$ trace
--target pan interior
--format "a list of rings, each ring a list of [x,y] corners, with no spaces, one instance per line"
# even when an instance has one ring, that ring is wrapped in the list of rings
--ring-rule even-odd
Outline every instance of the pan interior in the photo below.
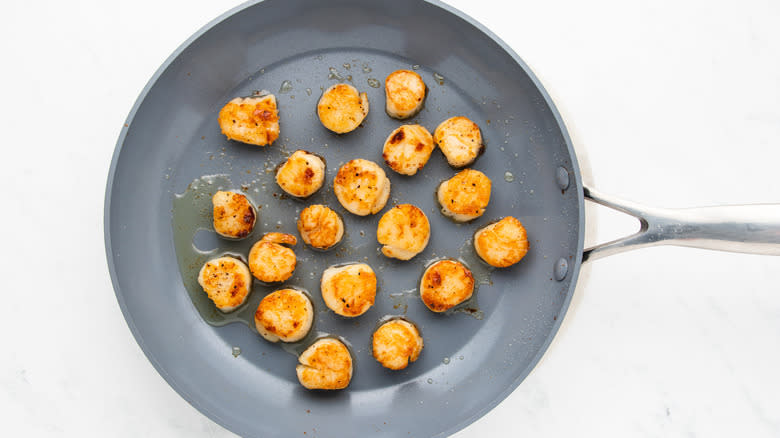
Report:
[[[314,430],[328,436],[340,431],[348,416],[350,425],[384,435],[432,436],[465,426],[499,401],[531,370],[563,315],[579,260],[581,211],[576,166],[555,113],[528,74],[499,44],[466,21],[429,3],[405,2],[401,5],[266,1],[230,15],[186,46],[163,71],[138,105],[122,135],[108,198],[109,257],[121,306],[141,346],[164,377],[197,408],[235,432],[249,436],[285,436]],[[206,230],[194,240],[197,247],[243,254],[266,231],[295,233],[296,216],[307,204],[324,203],[338,211],[345,220],[347,236],[339,249],[316,253],[301,243],[294,249],[300,261],[293,277],[283,284],[308,289],[315,301],[317,331],[342,336],[350,343],[356,369],[349,390],[332,393],[309,392],[299,387],[295,374],[296,357],[239,323],[215,327],[206,323],[183,286],[192,283],[203,260],[177,265],[195,232],[177,217],[184,210],[172,208],[177,193],[185,193],[191,182],[205,175],[223,175],[212,188],[243,190],[262,208],[255,233],[243,242],[225,242]],[[458,115],[468,116],[481,127],[487,150],[473,166],[493,179],[491,202],[484,216],[468,224],[456,224],[440,214],[433,193],[439,182],[455,174],[438,151],[415,177],[397,175],[382,163],[381,147],[388,134],[402,123],[420,123],[432,132],[441,120]],[[257,89],[277,94],[282,135],[272,147],[260,148],[225,140],[216,122],[216,113],[231,97],[251,95]],[[326,309],[319,294],[319,278],[325,267],[354,260],[372,265],[380,281],[376,304],[369,312],[355,319],[340,318]],[[461,258],[472,268],[480,285],[467,311],[438,315],[426,310],[415,291],[426,262],[441,257]],[[379,215],[360,218],[345,211],[334,198],[331,184],[339,165],[356,157],[381,163],[391,180],[390,203]],[[375,228],[380,215],[397,202],[420,206],[431,222],[432,236],[426,251],[406,263],[379,254]],[[531,251],[515,267],[490,271],[476,259],[469,242],[474,230],[507,214],[519,218],[528,229]],[[419,326],[426,342],[421,358],[400,373],[383,369],[371,358],[370,337],[379,319],[388,315],[404,315]],[[368,93],[371,111],[360,129],[338,137],[319,123],[314,109],[323,89],[342,80]],[[296,148],[320,154],[328,161],[326,185],[308,200],[285,199],[273,179],[272,169]],[[410,121],[397,121],[384,114],[384,79],[392,70],[417,69],[429,88],[424,109]],[[253,309],[264,295],[278,288],[256,284],[246,308]],[[562,282],[554,279],[554,264],[566,259],[571,271]],[[569,171],[572,183],[565,191],[555,181],[558,166]],[[186,243],[174,248],[174,236]],[[240,347],[241,355],[233,357],[233,347]]]

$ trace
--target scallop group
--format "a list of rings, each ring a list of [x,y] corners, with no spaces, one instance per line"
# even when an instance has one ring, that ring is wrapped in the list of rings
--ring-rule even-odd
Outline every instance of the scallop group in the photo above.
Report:
[[[229,140],[262,147],[277,144],[279,155],[267,155],[276,148],[251,149],[265,160],[264,170],[283,193],[274,193],[275,200],[261,199],[267,193],[241,186],[241,190],[219,187],[211,196],[211,226],[231,252],[215,252],[200,268],[197,281],[218,311],[244,317],[254,309],[254,327],[260,338],[273,343],[293,343],[284,349],[299,351],[295,372],[300,385],[309,390],[340,390],[350,386],[355,358],[346,339],[316,331],[318,315],[335,318],[335,327],[378,324],[370,337],[370,353],[380,367],[395,371],[404,370],[420,358],[425,344],[422,334],[426,320],[419,326],[404,315],[381,316],[391,290],[379,290],[381,275],[397,275],[405,281],[415,282],[420,299],[415,304],[437,314],[437,324],[458,319],[449,312],[473,298],[477,287],[471,267],[461,260],[432,252],[433,262],[425,252],[431,239],[454,239],[452,232],[433,237],[431,228],[461,230],[459,239],[465,240],[473,232],[473,251],[482,261],[495,268],[508,268],[520,262],[530,250],[526,229],[519,219],[509,215],[492,222],[479,218],[502,210],[502,205],[490,207],[493,183],[486,173],[494,175],[500,169],[486,169],[476,159],[486,150],[479,115],[447,110],[447,118],[430,120],[434,110],[424,103],[441,104],[442,82],[430,89],[415,68],[394,70],[385,77],[384,90],[359,91],[350,75],[342,82],[326,85],[316,103],[298,95],[314,107],[314,113],[285,125],[285,138],[280,140],[280,113],[276,96],[267,93],[230,99],[219,111],[217,118],[221,133]],[[299,128],[301,120],[315,121],[313,128],[338,143],[338,170],[328,168],[311,132]],[[260,204],[254,205],[250,197],[264,204],[263,217],[276,212],[281,203],[299,203],[290,217],[299,236],[285,232],[280,220],[275,230],[259,220]],[[345,221],[359,226],[361,237],[376,224],[376,242],[348,234]],[[369,97],[381,99],[383,91],[386,115],[373,113],[368,124]],[[313,257],[344,257],[320,272],[310,264]],[[263,175],[254,162],[231,158],[232,162],[241,165],[241,173]],[[429,172],[444,168],[451,174],[435,188]],[[414,205],[404,200],[411,191],[429,193],[428,199]],[[351,259],[352,251],[368,243],[374,251],[361,259]],[[384,117],[383,133],[368,139],[370,125],[378,123],[376,117]],[[307,278],[320,282],[308,291],[294,284]],[[461,242],[452,241],[450,247],[470,248]],[[379,88],[380,82],[370,77],[369,86]],[[391,200],[391,176],[397,182]],[[436,210],[453,221],[442,221]],[[305,245],[295,250],[299,237]],[[254,282],[257,296],[250,300]],[[435,214],[432,223],[425,211]],[[442,153],[431,159],[437,147]],[[511,268],[501,273],[513,276]],[[435,347],[437,340],[425,340]]]

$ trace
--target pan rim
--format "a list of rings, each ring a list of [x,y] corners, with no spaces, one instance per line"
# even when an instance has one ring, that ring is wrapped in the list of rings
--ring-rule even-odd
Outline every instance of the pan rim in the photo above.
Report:
[[[122,314],[137,344],[154,368],[172,389],[198,411],[231,432],[241,435],[252,432],[243,430],[223,419],[220,415],[202,404],[168,373],[145,343],[137,328],[133,317],[128,310],[117,275],[113,251],[111,231],[111,200],[119,160],[128,132],[139,108],[160,78],[178,57],[196,41],[217,25],[231,17],[266,0],[250,0],[232,8],[206,23],[177,47],[156,70],[139,94],[126,118],[117,140],[109,169],[104,200],[104,211],[103,230],[107,264],[113,289]],[[573,145],[564,121],[547,91],[531,69],[508,44],[478,21],[454,7],[437,0],[421,0],[463,20],[493,40],[528,76],[543,98],[557,124],[571,160],[571,171],[576,192],[579,213],[579,229],[576,250],[572,264],[569,269],[569,286],[560,311],[547,336],[537,352],[509,386],[495,395],[494,399],[433,437],[447,437],[463,429],[485,415],[508,397],[527,377],[543,357],[557,333],[567,312],[576,287],[583,257],[585,224],[583,183],[579,166]]]

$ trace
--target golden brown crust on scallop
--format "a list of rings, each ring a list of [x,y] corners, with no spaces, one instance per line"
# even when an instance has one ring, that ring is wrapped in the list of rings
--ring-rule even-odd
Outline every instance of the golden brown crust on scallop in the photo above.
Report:
[[[338,340],[331,338],[326,338],[316,341],[299,356],[299,364],[296,368],[296,373],[301,384],[308,389],[338,390],[346,388],[349,384],[352,376],[352,359],[348,348]]]
[[[385,142],[382,155],[385,162],[391,169],[398,173],[406,175],[413,175],[425,166],[429,159],[434,148],[433,138],[428,130],[424,127],[420,125],[402,125],[392,132],[388,137]]]
[[[233,257],[225,256],[207,261],[201,269],[198,278],[198,282],[219,310],[230,311],[241,305],[246,299],[251,290],[251,277],[249,270],[243,262]]]
[[[399,204],[386,212],[379,221],[377,229],[377,241],[383,245],[382,252],[388,257],[404,260],[408,260],[424,250],[428,243],[430,235],[430,224],[424,212],[416,206],[409,204]]]
[[[422,107],[426,93],[426,86],[419,74],[413,71],[407,70],[398,70],[387,76],[385,83],[386,105],[386,111],[389,116],[399,119],[405,119],[416,115]]]
[[[293,245],[297,244],[297,239],[292,235],[280,233],[268,233],[261,240],[254,244],[249,253],[249,267],[253,275],[259,280],[268,283],[284,281],[292,275],[295,269],[297,262],[296,256],[292,249],[282,246],[282,244]]]
[[[416,327],[407,321],[400,319],[395,319],[381,325],[374,333],[372,337],[372,353],[374,358],[384,367],[394,370],[400,370],[405,368],[412,362],[417,360],[423,348],[423,339]]]
[[[326,306],[338,314],[347,317],[356,317],[368,311],[375,301],[377,286],[377,281],[375,273],[368,264],[358,263],[344,266],[327,268],[323,273],[321,281],[321,293]]]
[[[273,342],[280,340],[284,342],[294,342],[305,337],[312,325],[313,317],[313,307],[309,299],[300,291],[293,289],[280,289],[263,298],[259,304],[254,317],[257,330],[264,337]]]
[[[473,163],[483,150],[484,146],[482,139],[481,132],[477,124],[465,117],[458,116],[448,119],[441,123],[434,131],[434,140],[446,158],[450,166],[457,168],[463,167]]]
[[[385,205],[389,196],[390,182],[385,173],[376,163],[362,159],[354,159],[344,164],[339,170],[334,180],[334,191],[341,205],[351,213],[362,216],[379,212]]]
[[[276,176],[276,182],[285,192],[295,197],[304,198],[313,194],[322,187],[325,177],[325,163],[319,156],[303,150],[297,150],[277,169]]]
[[[369,106],[366,93],[359,93],[356,88],[348,84],[339,83],[332,86],[325,90],[317,105],[317,110],[320,121],[327,129],[340,134],[350,132],[357,128],[365,118],[369,110]]]
[[[420,284],[421,298],[425,305],[434,312],[443,312],[467,300],[472,296],[474,288],[474,279],[471,271],[461,263],[453,260],[443,260],[433,264],[426,269]]]
[[[315,248],[324,250],[332,247],[340,242],[344,233],[344,227],[343,222],[338,213],[324,205],[315,204],[308,207],[301,211],[297,224],[298,230],[304,242],[309,245]]]
[[[240,239],[249,235],[252,231],[256,222],[256,211],[245,195],[227,191],[218,191],[212,196],[213,212],[213,225],[216,232],[225,237]]]
[[[462,222],[472,220],[482,215],[490,200],[492,182],[484,173],[471,169],[465,169],[440,185],[437,192],[437,197],[444,214],[451,217],[455,220]]]
[[[218,119],[222,132],[228,139],[254,145],[263,146],[272,144],[279,137],[279,119],[275,95],[270,94],[262,97],[235,98],[226,104],[219,113]]]
[[[499,221],[489,225],[481,229],[475,233],[474,245],[477,253],[485,262],[495,267],[507,267],[516,264],[525,256],[528,251],[529,246],[525,228],[519,220],[511,216],[507,216]]]

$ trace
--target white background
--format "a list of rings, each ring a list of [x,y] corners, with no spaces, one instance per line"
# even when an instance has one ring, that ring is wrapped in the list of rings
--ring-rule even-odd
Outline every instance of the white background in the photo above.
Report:
[[[236,4],[230,0],[193,0],[110,2],[95,1],[5,2],[1,5],[0,52],[4,60],[0,76],[0,143],[4,185],[0,259],[3,307],[0,319],[0,409],[4,436],[232,436],[181,399],[152,368],[133,339],[121,315],[107,274],[102,231],[104,189],[111,155],[125,117],[143,86],[168,55],[199,27]],[[780,6],[775,0],[730,2],[692,1],[542,1],[454,0],[449,2],[483,23],[516,50],[539,76],[563,114],[579,154],[586,181],[605,192],[652,205],[679,207],[725,203],[780,202],[777,165],[780,160]],[[587,265],[562,329],[538,367],[511,396],[485,417],[456,435],[461,438],[491,436],[730,436],[767,437],[780,435],[780,258],[730,254],[664,246],[615,256]],[[588,242],[601,241],[632,231],[636,224],[620,215],[589,207]]]

